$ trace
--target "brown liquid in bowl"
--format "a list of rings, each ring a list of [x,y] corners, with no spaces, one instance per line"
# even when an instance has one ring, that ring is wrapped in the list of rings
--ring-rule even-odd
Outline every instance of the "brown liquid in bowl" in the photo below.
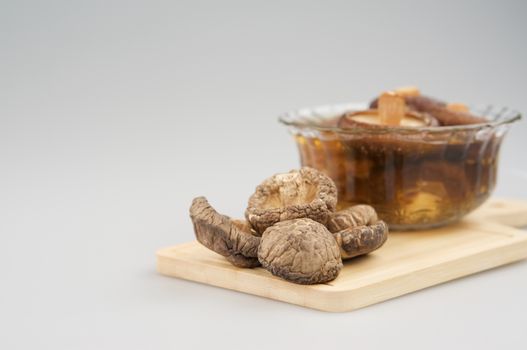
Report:
[[[393,228],[402,228],[407,229],[440,226],[458,219],[485,201],[492,191],[496,182],[497,157],[502,137],[485,129],[480,130],[450,131],[429,133],[425,131],[409,134],[399,133],[371,134],[373,133],[341,134],[330,132],[322,132],[315,136],[298,133],[295,137],[300,152],[302,165],[312,167],[323,171],[335,181],[339,192],[339,207],[346,207],[355,204],[370,204],[378,211],[380,218],[384,220]],[[324,121],[325,126],[335,126],[338,118]]]

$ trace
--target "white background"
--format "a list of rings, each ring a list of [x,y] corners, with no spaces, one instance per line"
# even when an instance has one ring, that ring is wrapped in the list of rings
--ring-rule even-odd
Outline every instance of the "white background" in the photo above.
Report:
[[[0,1],[0,349],[159,349],[230,348],[263,349],[286,348],[431,348],[525,349],[527,342],[527,261],[438,286],[350,313],[329,314],[248,295],[157,275],[154,252],[159,248],[194,239],[187,209],[193,197],[205,194],[219,211],[239,218],[254,187],[267,176],[299,166],[295,143],[275,118],[282,112],[304,106],[366,100],[387,88],[416,84],[426,93],[449,100],[478,104],[494,103],[526,111],[525,82],[527,77],[526,2],[517,1],[483,2],[471,1],[296,1],[185,1]],[[527,199],[526,122],[515,124],[502,147],[497,195]]]

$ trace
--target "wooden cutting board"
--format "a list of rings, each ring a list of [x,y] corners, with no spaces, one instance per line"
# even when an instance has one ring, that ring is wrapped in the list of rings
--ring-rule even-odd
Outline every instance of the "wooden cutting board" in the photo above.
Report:
[[[252,294],[325,311],[340,312],[353,310],[448,281],[519,260],[527,258],[527,232],[514,228],[527,226],[527,201],[493,199],[457,224],[433,230],[390,233],[388,241],[378,250],[368,255],[345,261],[344,267],[336,279],[330,283],[306,286],[294,284],[275,277],[262,268],[246,269],[234,267],[221,256],[209,250],[196,241],[162,249],[157,252],[157,270],[162,274]]]

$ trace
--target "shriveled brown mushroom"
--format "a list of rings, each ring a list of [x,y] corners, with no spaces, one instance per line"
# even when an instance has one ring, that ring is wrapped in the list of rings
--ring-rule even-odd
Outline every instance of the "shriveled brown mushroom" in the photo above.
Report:
[[[261,265],[275,275],[295,283],[306,284],[325,283],[336,278],[343,265],[341,260],[368,253],[379,247],[386,241],[388,229],[385,223],[378,220],[375,210],[368,205],[358,205],[335,213],[336,197],[336,189],[332,180],[314,169],[303,168],[289,173],[276,175],[264,182],[250,200],[246,215],[253,222],[232,219],[215,211],[204,197],[194,198],[190,210],[190,214],[198,241],[208,248],[224,256],[234,265],[240,267],[255,267]],[[263,233],[260,238],[253,228],[259,228]]]
[[[260,238],[252,234],[250,226],[247,222],[240,220],[234,220],[227,216],[220,214],[210,205],[205,197],[198,197],[194,199],[190,208],[190,216],[193,223],[196,237],[199,242],[208,248],[224,256],[234,265],[240,267],[255,267],[260,265],[257,258],[258,247],[260,243]]]
[[[387,239],[388,233],[388,227],[384,222],[379,220],[376,212],[373,207],[366,205],[355,205],[332,214],[327,224],[328,228],[333,234],[336,241],[341,250],[342,259],[346,259],[369,253],[383,245]]]
[[[378,217],[376,212],[374,208],[369,205],[356,205],[349,207],[331,214],[327,224],[328,229],[333,233],[352,227],[367,225],[373,224],[378,221]]]
[[[339,248],[335,239],[325,226],[308,218],[280,221],[264,231],[258,253],[258,258],[262,265],[273,274],[289,281],[301,284],[311,284],[328,282],[336,278],[343,265],[341,259]]]
[[[334,237],[340,249],[342,259],[347,259],[362,255],[367,254],[381,247],[386,242],[388,235],[388,227],[383,221],[379,221],[371,225],[366,225],[347,228],[333,234]]]
[[[337,189],[333,181],[327,176],[321,172],[312,168],[305,167],[298,170],[293,170],[288,173],[277,174],[263,181],[256,189],[255,193],[250,197],[245,214],[246,218],[257,232],[261,234],[269,227],[278,222],[299,218],[308,218],[326,225],[329,214],[335,210],[337,199]]]

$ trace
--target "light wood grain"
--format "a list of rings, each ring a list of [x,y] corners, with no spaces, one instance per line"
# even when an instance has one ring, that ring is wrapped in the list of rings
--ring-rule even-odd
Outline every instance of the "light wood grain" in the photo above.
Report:
[[[410,232],[393,232],[384,246],[371,254],[344,262],[344,267],[336,280],[326,284],[306,286],[294,284],[273,276],[263,268],[245,269],[234,267],[221,256],[207,249],[195,241],[159,250],[157,254],[157,267],[161,274],[203,283],[326,311],[340,312],[353,310],[471,274],[527,258],[527,233],[513,227],[527,226],[527,201],[493,199],[459,223],[434,230]]]

